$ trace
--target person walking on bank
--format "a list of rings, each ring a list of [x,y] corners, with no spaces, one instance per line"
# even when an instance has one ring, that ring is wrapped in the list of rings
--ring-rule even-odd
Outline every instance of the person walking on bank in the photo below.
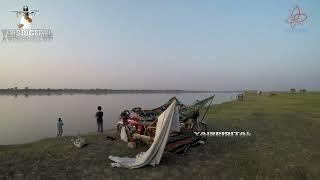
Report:
[[[61,118],[59,118],[57,124],[57,136],[62,136],[63,130],[63,126],[64,124]]]
[[[98,132],[102,133],[103,131],[103,112],[100,110],[102,110],[101,106],[98,106],[98,112],[96,112],[95,116],[97,120],[97,122]]]

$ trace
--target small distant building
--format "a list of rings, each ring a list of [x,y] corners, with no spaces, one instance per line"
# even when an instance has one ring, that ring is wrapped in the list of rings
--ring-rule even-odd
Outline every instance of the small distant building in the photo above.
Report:
[[[300,89],[299,92],[304,93],[308,91],[305,89]]]

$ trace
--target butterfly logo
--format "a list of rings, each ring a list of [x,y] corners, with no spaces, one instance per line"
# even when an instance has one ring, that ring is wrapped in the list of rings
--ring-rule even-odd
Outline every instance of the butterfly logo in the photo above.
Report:
[[[301,25],[306,22],[306,21],[308,17],[305,13],[303,13],[299,6],[295,6],[292,10],[290,8],[289,13],[290,13],[288,18],[286,20],[287,23],[290,24],[290,25],[292,29],[296,27],[297,25]]]

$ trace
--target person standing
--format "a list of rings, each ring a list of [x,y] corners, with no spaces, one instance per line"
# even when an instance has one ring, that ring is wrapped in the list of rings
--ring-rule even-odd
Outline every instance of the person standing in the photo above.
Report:
[[[63,125],[64,125],[62,120],[63,119],[59,118],[57,124],[57,136],[62,136],[63,130]]]
[[[95,116],[97,120],[97,122],[98,132],[101,133],[103,132],[103,114],[101,106],[98,106],[98,113],[97,111]]]

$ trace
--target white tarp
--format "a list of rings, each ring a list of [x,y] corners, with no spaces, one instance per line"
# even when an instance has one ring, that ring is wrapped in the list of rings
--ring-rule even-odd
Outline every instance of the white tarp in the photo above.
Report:
[[[160,163],[161,158],[167,142],[169,135],[172,130],[177,130],[176,126],[172,129],[172,124],[176,125],[178,121],[179,124],[178,108],[176,106],[176,101],[175,101],[158,117],[157,121],[156,130],[154,141],[148,150],[139,154],[134,158],[123,157],[109,156],[109,159],[115,162],[116,163],[112,163],[111,167],[123,167],[133,169],[142,167],[148,164],[154,166]]]
[[[120,134],[121,140],[122,140],[127,143],[128,141],[128,136],[127,135],[125,126],[124,125],[121,129],[121,133]]]

